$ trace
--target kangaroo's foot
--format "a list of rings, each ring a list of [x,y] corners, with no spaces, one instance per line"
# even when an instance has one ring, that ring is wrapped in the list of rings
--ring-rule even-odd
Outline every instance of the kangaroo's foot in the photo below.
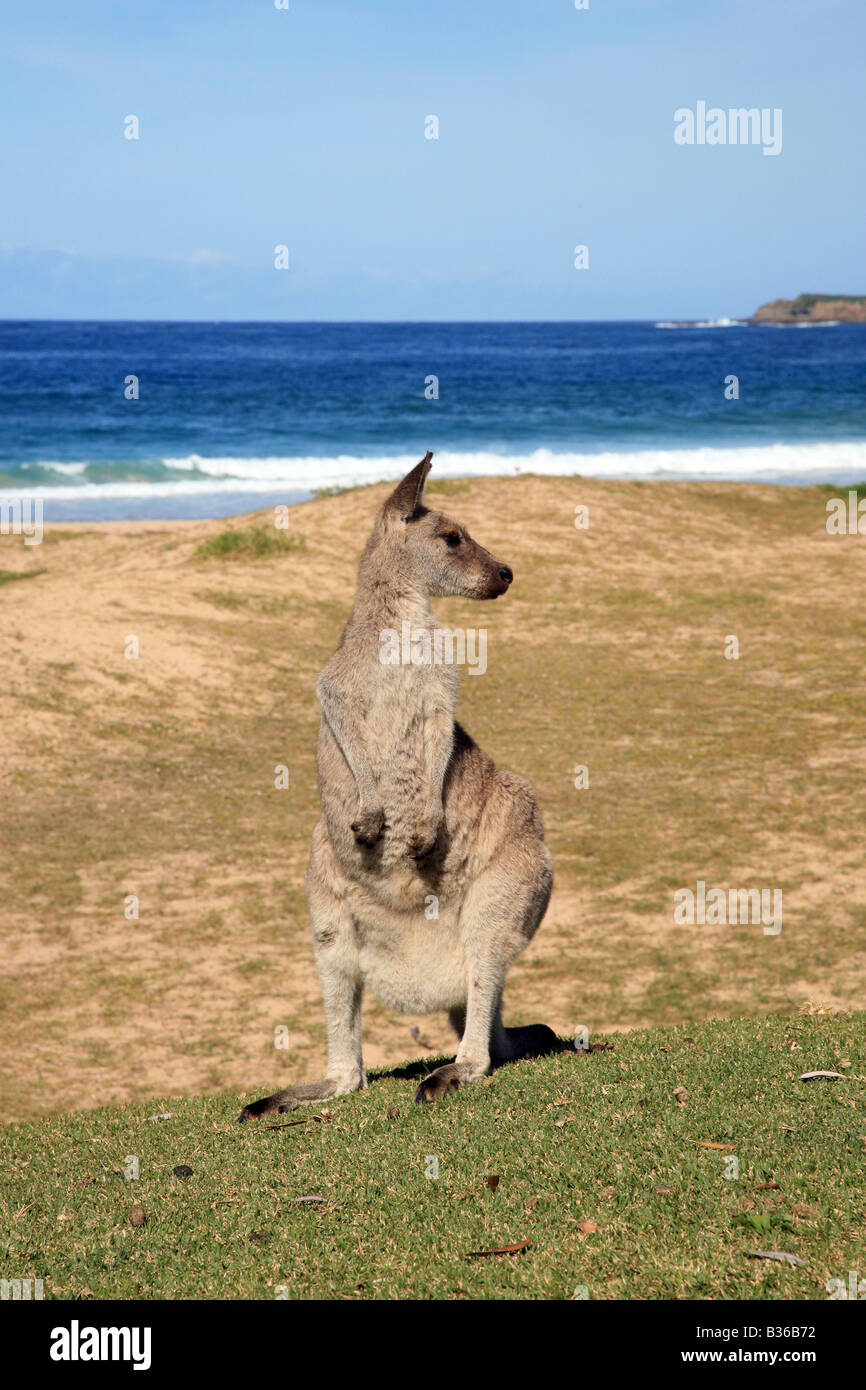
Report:
[[[422,1081],[414,1097],[415,1104],[440,1099],[449,1092],[471,1083],[487,1073],[488,1066],[480,1067],[471,1063],[457,1061],[438,1067]]]
[[[359,1079],[353,1084],[342,1085],[335,1079],[326,1078],[320,1081],[301,1084],[286,1088],[256,1101],[246,1106],[237,1118],[239,1123],[275,1112],[282,1113],[295,1109],[301,1104],[329,1099],[366,1086],[366,1078]]]
[[[492,1057],[493,1065],[499,1065],[504,1062],[551,1054],[562,1050],[562,1045],[553,1030],[541,1023],[516,1028],[502,1029],[505,1039],[495,1051]],[[437,1068],[421,1082],[414,1097],[416,1103],[439,1100],[450,1091],[455,1090],[478,1079],[490,1069],[466,1062],[460,1063],[455,1061]],[[453,1023],[459,1032],[463,1020],[454,1012]]]

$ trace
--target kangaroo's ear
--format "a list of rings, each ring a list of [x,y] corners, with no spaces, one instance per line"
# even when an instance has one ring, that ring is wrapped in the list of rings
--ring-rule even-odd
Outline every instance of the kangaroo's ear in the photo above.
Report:
[[[424,457],[402,480],[385,504],[385,510],[397,515],[406,523],[414,516],[420,505],[425,482],[431,468],[432,452],[428,450]]]

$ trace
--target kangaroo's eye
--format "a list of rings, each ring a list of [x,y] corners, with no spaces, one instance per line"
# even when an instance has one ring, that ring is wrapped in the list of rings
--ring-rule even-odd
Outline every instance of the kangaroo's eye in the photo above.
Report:
[[[455,548],[459,546],[461,542],[461,538],[458,532],[450,532],[442,536],[449,548]]]

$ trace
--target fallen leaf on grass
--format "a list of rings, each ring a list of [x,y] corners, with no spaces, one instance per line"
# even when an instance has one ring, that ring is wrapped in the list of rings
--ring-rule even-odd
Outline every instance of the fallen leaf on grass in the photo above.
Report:
[[[746,1258],[753,1258],[768,1259],[793,1265],[797,1265],[801,1266],[805,1265],[805,1261],[798,1257],[787,1252],[771,1251],[757,1251],[755,1252],[746,1252]]]
[[[193,1169],[188,1165],[183,1164],[173,1167],[173,1175],[180,1178],[186,1178],[193,1175]]]
[[[706,1141],[692,1140],[696,1145],[718,1150],[733,1150],[737,1148],[737,1143],[722,1143],[714,1141]]]
[[[680,1085],[675,1088],[673,1094],[678,1104],[681,1105],[685,1104],[688,1094],[686,1088]]]
[[[814,1071],[801,1074],[800,1081],[808,1081],[821,1078],[828,1079],[844,1079],[843,1074],[839,1072],[827,1071]]]
[[[146,1215],[144,1209],[141,1205],[136,1204],[131,1209],[129,1213],[129,1218],[130,1224],[134,1227],[142,1227],[146,1221]]]
[[[322,1202],[326,1199],[320,1195],[305,1195],[294,1198],[295,1203],[311,1203]]]
[[[585,1220],[577,1223],[578,1230],[585,1234],[590,1234],[596,1232],[598,1229],[597,1224],[592,1220]]]
[[[396,1119],[399,1115],[399,1110],[396,1106],[390,1108],[387,1112],[386,1118],[390,1120]]]
[[[488,1189],[491,1191],[495,1191],[500,1182],[500,1175],[488,1175],[486,1180]]]
[[[477,1251],[467,1252],[465,1258],[477,1258],[489,1256],[506,1255],[511,1255],[522,1252],[531,1247],[531,1242],[527,1241],[523,1241],[512,1245]]]
[[[769,1182],[754,1186],[751,1190],[753,1191],[774,1190],[781,1190],[780,1185],[776,1182]]]
[[[675,1195],[675,1191],[673,1188],[666,1186],[660,1186],[655,1188],[655,1192],[660,1195]]]

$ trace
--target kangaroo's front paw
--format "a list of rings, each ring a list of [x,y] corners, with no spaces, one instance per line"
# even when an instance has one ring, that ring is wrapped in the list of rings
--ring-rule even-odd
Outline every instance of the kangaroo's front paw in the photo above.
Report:
[[[351,826],[352,831],[358,844],[371,847],[379,840],[385,828],[385,819],[384,812],[381,808],[371,811],[362,809]]]
[[[409,855],[417,860],[430,853],[436,845],[441,820],[426,815],[418,820],[408,842]]]

